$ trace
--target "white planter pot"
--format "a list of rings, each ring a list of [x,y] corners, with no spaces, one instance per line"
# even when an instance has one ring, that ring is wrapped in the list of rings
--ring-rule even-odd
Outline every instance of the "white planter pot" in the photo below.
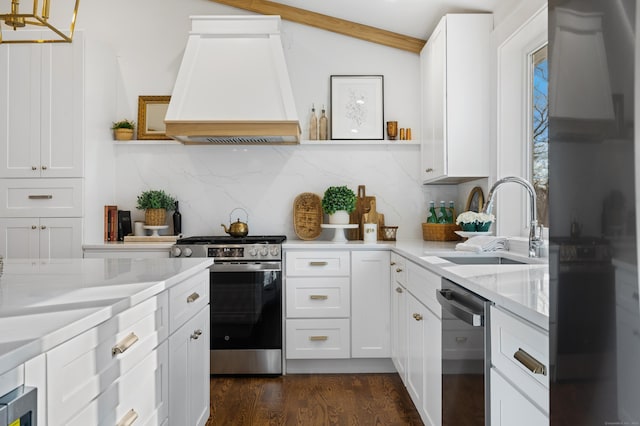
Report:
[[[345,210],[339,210],[334,213],[335,214],[329,215],[329,223],[332,224],[349,224],[349,213]]]

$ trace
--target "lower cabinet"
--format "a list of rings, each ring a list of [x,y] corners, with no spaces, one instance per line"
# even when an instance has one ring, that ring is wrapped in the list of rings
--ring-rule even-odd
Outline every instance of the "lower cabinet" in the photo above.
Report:
[[[208,305],[170,336],[169,343],[169,369],[171,386],[169,390],[170,403],[169,408],[169,425],[179,425],[200,426],[205,425],[209,415],[209,397],[210,393],[209,366],[209,305]]]
[[[549,424],[549,418],[517,389],[504,379],[500,373],[493,367],[490,374],[491,392],[491,426],[510,426],[514,425],[525,426],[540,426]]]
[[[391,355],[393,363],[404,384],[406,382],[407,342],[407,323],[408,319],[407,310],[407,305],[408,293],[406,289],[406,262],[404,258],[395,253],[391,253],[391,286],[390,290],[391,308]]]
[[[32,218],[0,218],[0,255],[7,259],[18,258],[46,259],[57,258],[82,258],[82,218],[40,218],[34,217]]]

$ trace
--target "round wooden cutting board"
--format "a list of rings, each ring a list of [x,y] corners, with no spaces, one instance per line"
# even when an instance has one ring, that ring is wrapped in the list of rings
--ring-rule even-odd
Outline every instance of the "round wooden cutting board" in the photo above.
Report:
[[[294,231],[299,238],[303,240],[312,240],[318,238],[322,231],[321,225],[323,221],[323,213],[321,203],[321,199],[317,194],[305,192],[297,196],[294,201],[293,211]]]

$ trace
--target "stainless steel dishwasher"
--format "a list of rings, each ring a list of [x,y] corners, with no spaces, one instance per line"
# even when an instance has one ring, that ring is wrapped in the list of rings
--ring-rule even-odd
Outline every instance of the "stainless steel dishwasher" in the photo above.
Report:
[[[33,387],[21,386],[0,397],[0,426],[37,426],[37,389]]]
[[[442,426],[449,426],[490,424],[489,409],[489,393],[490,343],[488,334],[490,329],[488,319],[490,302],[443,277],[441,290],[437,290],[437,299],[442,307]]]

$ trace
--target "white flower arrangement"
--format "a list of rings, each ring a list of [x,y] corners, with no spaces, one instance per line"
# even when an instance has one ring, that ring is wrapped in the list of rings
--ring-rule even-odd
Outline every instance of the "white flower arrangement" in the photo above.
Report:
[[[495,216],[491,214],[472,212],[474,211],[467,211],[458,215],[456,220],[456,224],[467,223],[483,223],[492,222],[495,220]]]

